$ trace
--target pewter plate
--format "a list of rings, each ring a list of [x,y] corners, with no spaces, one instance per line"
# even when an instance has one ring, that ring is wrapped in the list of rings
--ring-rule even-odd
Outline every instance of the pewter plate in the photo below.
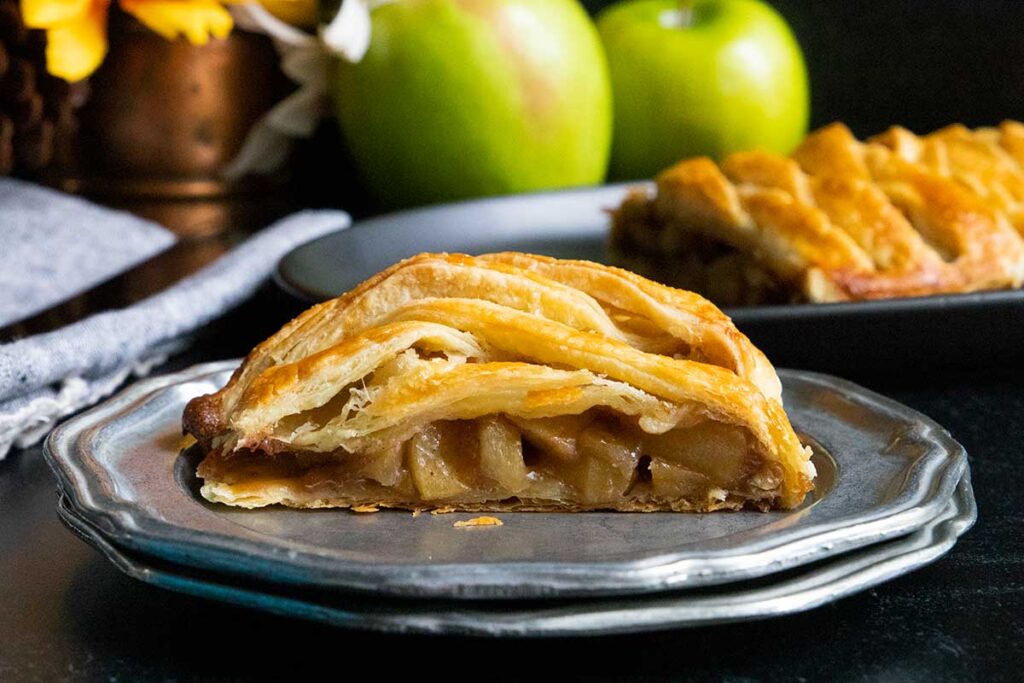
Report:
[[[215,390],[226,381],[236,362],[224,362],[195,367],[178,374],[141,381],[106,403],[62,425],[48,438],[46,454],[66,496],[83,519],[120,547],[178,564],[282,583],[402,596],[487,599],[623,595],[726,583],[774,573],[912,532],[942,513],[966,467],[966,452],[940,427],[919,413],[843,380],[807,372],[783,371],[784,399],[795,428],[814,449],[818,488],[797,511],[706,514],[640,513],[504,513],[504,527],[456,529],[453,522],[471,515],[413,516],[401,510],[362,515],[339,510],[237,509],[205,502],[199,496],[193,460],[180,452],[180,414],[189,398]]]
[[[574,636],[646,631],[775,617],[807,610],[871,587],[929,563],[944,555],[975,522],[977,511],[967,471],[953,495],[939,515],[908,535],[761,579],[718,587],[618,598],[479,603],[466,601],[389,599],[353,594],[302,591],[271,584],[237,580],[221,574],[190,569],[124,551],[86,523],[63,497],[58,509],[66,524],[103,553],[123,572],[140,580],[175,591],[342,627],[379,631],[487,636]]]

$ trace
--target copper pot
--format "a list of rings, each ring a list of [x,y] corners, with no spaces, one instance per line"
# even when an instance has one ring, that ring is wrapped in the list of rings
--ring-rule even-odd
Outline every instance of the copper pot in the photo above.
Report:
[[[183,235],[200,236],[219,232],[229,227],[259,227],[288,208],[283,174],[228,181],[219,172],[236,155],[253,123],[283,97],[287,88],[272,45],[267,37],[235,29],[225,40],[212,39],[205,45],[193,45],[182,38],[170,42],[124,14],[112,9],[109,36],[110,49],[102,65],[90,79],[90,97],[79,113],[80,126],[64,165],[51,174],[51,181],[61,187],[156,220]]]

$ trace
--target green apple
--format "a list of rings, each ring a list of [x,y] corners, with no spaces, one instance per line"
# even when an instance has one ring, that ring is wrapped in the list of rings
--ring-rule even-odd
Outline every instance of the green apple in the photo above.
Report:
[[[371,14],[372,34],[369,50],[360,63],[338,62],[332,90],[342,129],[356,165],[369,189],[386,205],[412,205],[463,198],[598,183],[605,177],[611,141],[611,90],[602,47],[594,25],[576,0],[404,0],[378,6]]]
[[[802,53],[787,24],[777,12],[759,0],[630,0],[605,9],[598,17],[597,25],[606,50],[614,93],[614,127],[611,175],[618,178],[647,178],[682,158],[704,154],[718,159],[733,151],[756,148],[788,154],[806,134],[809,111],[808,79]]]

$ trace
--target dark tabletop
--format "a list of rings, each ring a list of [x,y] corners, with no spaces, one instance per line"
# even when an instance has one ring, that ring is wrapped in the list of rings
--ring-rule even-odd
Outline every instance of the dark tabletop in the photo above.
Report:
[[[946,557],[909,575],[809,612],[773,620],[630,636],[537,641],[388,636],[348,632],[167,592],[128,578],[62,526],[55,513],[55,485],[37,447],[0,461],[0,680],[177,680],[261,678],[352,677],[353,661],[380,667],[377,678],[510,680],[547,679],[557,669],[591,680],[1019,680],[1024,679],[1024,518],[1021,490],[1024,476],[1024,375],[1015,363],[1005,367],[952,376],[944,367],[876,375],[847,376],[924,412],[948,428],[968,448],[980,519]],[[1014,0],[984,2],[895,0],[868,2],[776,0],[805,48],[811,70],[815,126],[841,118],[863,136],[900,122],[922,132],[957,120],[976,125],[1024,117],[1024,41],[1020,41],[1024,4]],[[269,291],[209,330],[194,351],[171,366],[240,355],[272,331],[292,313],[279,295]],[[215,245],[173,254],[144,273],[146,284],[105,288],[97,295],[103,306],[136,298],[181,275],[183,258],[204,262],[221,250]],[[337,181],[329,174],[320,174],[336,203]],[[56,323],[42,318],[21,332]],[[74,309],[95,309],[94,297]],[[593,10],[607,2],[587,0]]]
[[[1020,681],[1024,626],[1024,517],[1019,486],[1024,480],[1024,376],[1001,369],[950,376],[938,369],[914,376],[855,377],[865,385],[901,400],[945,425],[969,450],[980,519],[946,557],[905,577],[809,612],[773,620],[638,635],[566,640],[483,640],[356,633],[265,614],[164,591],[125,576],[61,525],[55,513],[55,483],[37,448],[12,454],[0,464],[0,680],[175,680],[290,677],[321,672],[345,672],[349,661],[367,653],[394,653],[384,658],[370,657],[397,677],[465,675],[469,661],[487,662],[481,680],[523,680],[561,668],[591,680],[768,679]],[[167,368],[240,355],[294,312],[283,296],[268,289],[240,310],[207,330],[195,350]]]

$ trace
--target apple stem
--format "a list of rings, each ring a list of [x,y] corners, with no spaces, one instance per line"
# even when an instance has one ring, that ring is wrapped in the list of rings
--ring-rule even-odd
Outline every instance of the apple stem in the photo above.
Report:
[[[677,9],[664,12],[660,18],[660,23],[666,28],[682,29],[691,27],[693,22],[693,8],[694,0],[678,0]]]
[[[692,24],[694,0],[678,0],[680,20],[683,26],[687,27]]]

